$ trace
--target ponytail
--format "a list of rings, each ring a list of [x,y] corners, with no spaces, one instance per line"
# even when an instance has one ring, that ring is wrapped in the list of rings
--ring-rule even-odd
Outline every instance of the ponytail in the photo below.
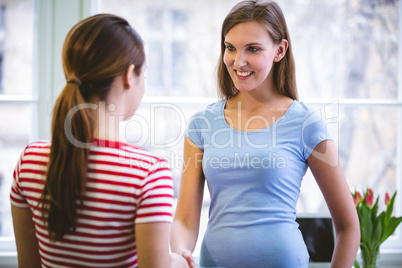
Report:
[[[72,109],[76,109],[78,105],[86,103],[79,89],[78,79],[73,82],[69,81],[56,101],[53,112],[52,129],[52,142],[48,166],[47,177],[42,197],[42,215],[45,223],[45,215],[47,215],[47,226],[50,240],[55,241],[60,240],[65,234],[75,231],[77,215],[77,208],[78,204],[82,203],[82,195],[85,191],[85,185],[87,174],[89,150],[89,146],[82,146],[82,144],[91,144],[93,140],[94,126],[93,122],[96,113],[91,109],[80,109],[76,111],[70,121],[70,124],[65,124],[68,114]],[[47,197],[51,200],[50,204],[46,205],[45,198]],[[70,139],[67,134],[69,130],[74,139]]]
[[[145,55],[143,43],[139,35],[123,18],[110,14],[97,14],[81,21],[74,26],[67,35],[62,51],[63,69],[68,82],[57,99],[53,110],[52,129],[52,142],[49,159],[46,181],[38,206],[42,208],[42,218],[48,230],[50,242],[61,240],[64,235],[75,231],[77,227],[78,210],[83,204],[83,198],[87,178],[90,149],[98,123],[92,101],[102,101],[106,100],[113,82],[116,77],[124,74],[129,66],[135,64],[135,73],[140,73],[142,67],[145,62]]]

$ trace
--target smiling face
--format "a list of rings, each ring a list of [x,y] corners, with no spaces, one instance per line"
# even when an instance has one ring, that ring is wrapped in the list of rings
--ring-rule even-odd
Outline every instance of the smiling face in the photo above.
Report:
[[[223,60],[236,88],[241,92],[245,92],[257,89],[266,90],[271,87],[274,86],[272,72],[274,60],[277,61],[278,57],[278,49],[279,45],[274,44],[265,26],[259,22],[253,21],[238,24],[232,28],[225,36],[225,50]]]

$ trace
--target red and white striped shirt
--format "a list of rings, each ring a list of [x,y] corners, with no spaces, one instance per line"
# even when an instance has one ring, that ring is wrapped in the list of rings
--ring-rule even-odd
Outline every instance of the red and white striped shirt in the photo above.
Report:
[[[24,150],[14,172],[14,177],[10,196],[12,205],[22,208],[28,208],[32,210],[39,245],[42,267],[137,267],[137,259],[134,226],[139,223],[162,222],[172,222],[173,185],[172,174],[165,161],[144,150],[124,143],[100,140],[96,140],[90,150],[86,191],[83,197],[83,206],[79,205],[76,231],[72,234],[66,234],[61,240],[54,243],[50,243],[47,229],[42,220],[41,209],[37,207],[44,185],[51,143],[42,141],[32,143]]]

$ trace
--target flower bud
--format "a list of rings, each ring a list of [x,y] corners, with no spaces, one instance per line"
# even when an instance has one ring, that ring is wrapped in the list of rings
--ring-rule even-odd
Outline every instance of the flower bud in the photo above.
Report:
[[[366,200],[366,204],[370,209],[373,205],[373,201],[372,192],[371,193],[369,192],[367,196],[365,202]]]
[[[369,195],[373,196],[373,192],[372,188],[369,188],[368,191],[368,195]]]
[[[385,197],[385,204],[388,206],[390,203],[390,197],[388,193],[389,192],[386,192]]]
[[[363,199],[361,195],[360,192],[357,191],[356,194],[356,198],[358,203],[360,203],[364,200]]]

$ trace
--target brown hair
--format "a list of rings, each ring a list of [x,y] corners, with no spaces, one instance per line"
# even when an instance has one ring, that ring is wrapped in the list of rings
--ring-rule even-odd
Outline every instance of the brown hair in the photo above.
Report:
[[[225,50],[225,37],[232,27],[244,22],[255,21],[261,23],[267,27],[268,33],[273,40],[275,44],[278,44],[284,39],[288,41],[288,49],[281,61],[274,63],[273,73],[275,86],[280,94],[296,100],[298,99],[295,74],[295,65],[292,50],[291,42],[285,18],[278,4],[272,1],[266,2],[255,0],[246,0],[235,5],[226,17],[222,25],[221,38],[221,54],[217,69],[217,74],[219,93],[220,97],[224,99],[229,99],[237,95],[238,91],[235,87],[231,78],[223,61]]]
[[[92,98],[101,101],[106,99],[114,78],[125,73],[130,65],[134,63],[136,76],[140,74],[145,60],[143,41],[136,31],[123,18],[109,14],[99,14],[80,21],[72,28],[65,39],[62,52],[63,67],[67,82],[64,88],[56,101],[53,111],[52,130],[52,143],[50,153],[46,180],[40,203],[42,204],[43,218],[46,223],[46,218],[50,241],[60,240],[64,235],[76,231],[77,208],[82,202],[82,195],[85,191],[85,184],[87,176],[89,151],[97,125],[95,110],[79,108],[89,103]],[[73,118],[69,115],[74,112]]]

